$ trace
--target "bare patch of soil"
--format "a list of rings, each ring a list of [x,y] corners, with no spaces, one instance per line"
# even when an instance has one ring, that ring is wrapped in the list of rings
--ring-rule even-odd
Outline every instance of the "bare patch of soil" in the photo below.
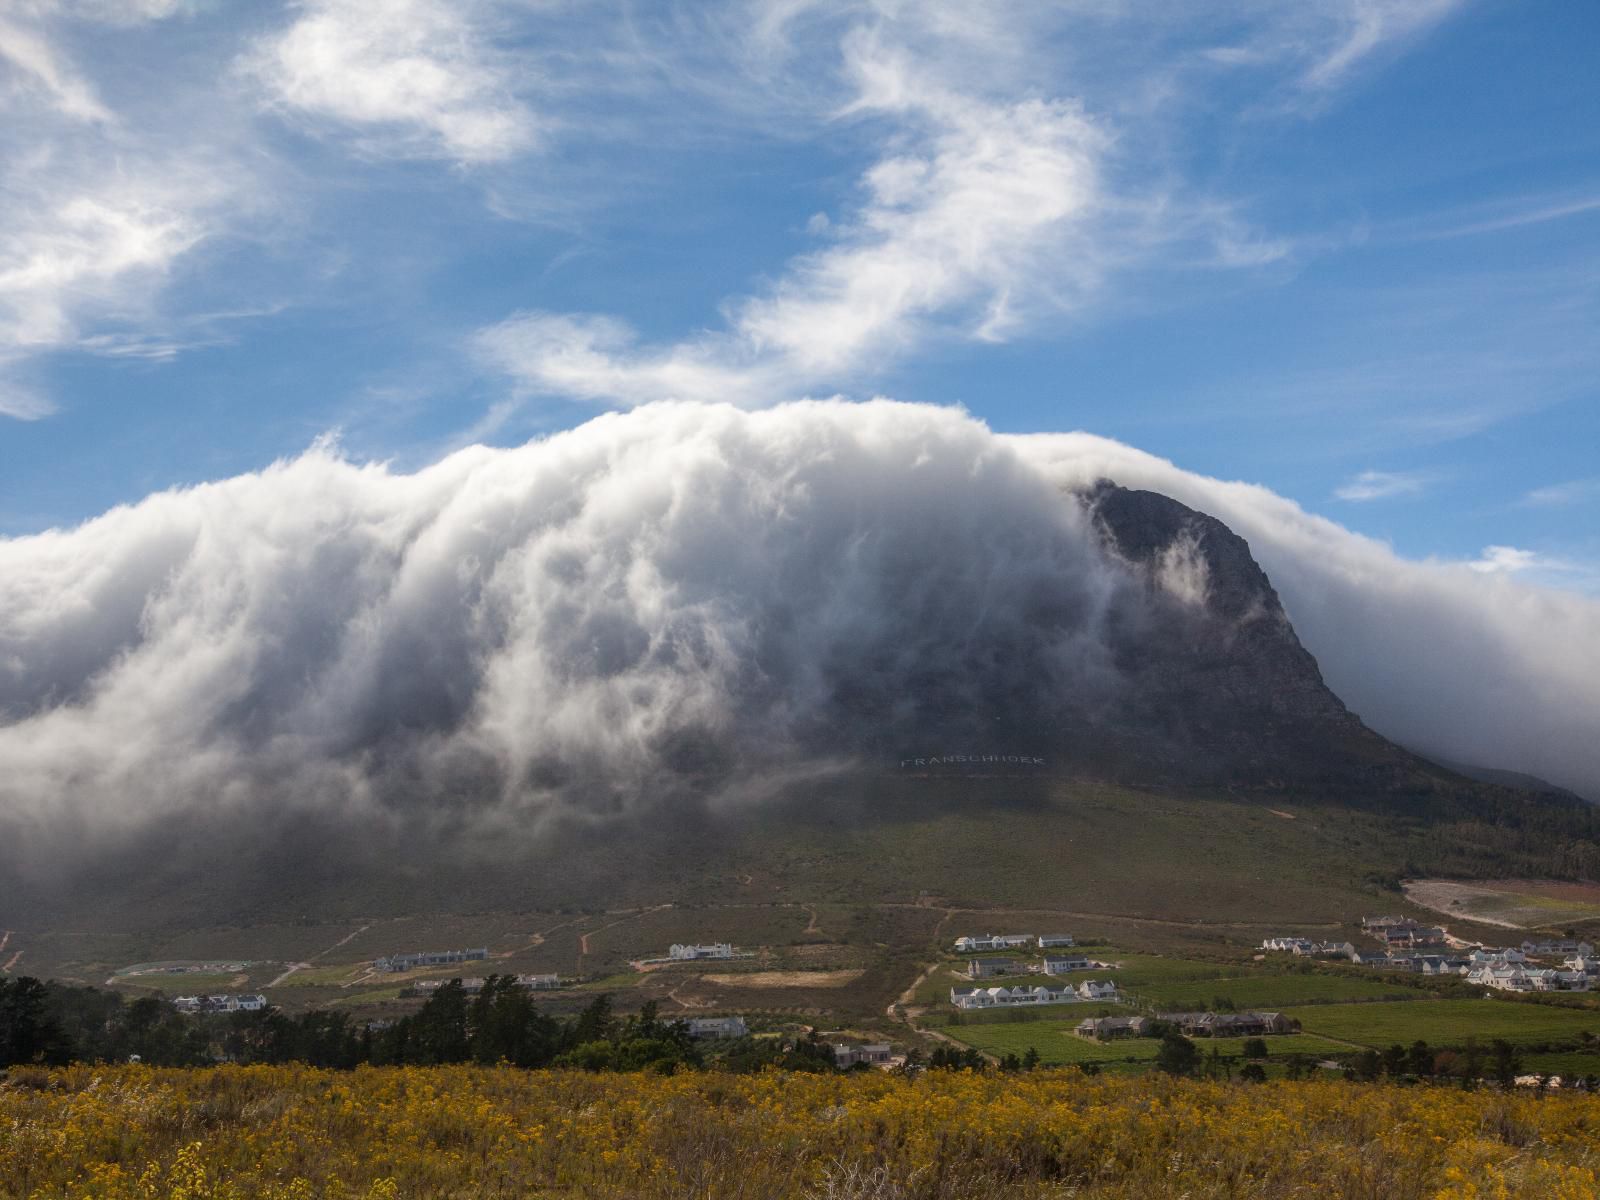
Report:
[[[765,971],[745,973],[708,974],[702,977],[707,982],[723,986],[753,988],[837,988],[846,986],[858,979],[865,973],[862,969],[831,971]]]
[[[1481,882],[1425,879],[1404,881],[1405,896],[1414,904],[1462,920],[1511,929],[1546,928],[1600,917],[1600,885],[1546,880],[1498,880]]]

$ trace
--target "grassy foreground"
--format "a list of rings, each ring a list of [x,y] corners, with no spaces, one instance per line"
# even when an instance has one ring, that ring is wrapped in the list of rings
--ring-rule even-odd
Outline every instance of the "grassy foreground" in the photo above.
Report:
[[[1210,1197],[1591,1197],[1600,1189],[1600,1100],[1576,1094],[1539,1096],[1319,1082],[1224,1085],[1156,1078],[1128,1079],[1045,1071],[1018,1076],[932,1072],[914,1080],[884,1075],[657,1076],[476,1068],[363,1068],[352,1073],[267,1067],[191,1070],[79,1067],[16,1071],[0,1090],[0,1197],[198,1200],[339,1197],[655,1197],[757,1198]]]

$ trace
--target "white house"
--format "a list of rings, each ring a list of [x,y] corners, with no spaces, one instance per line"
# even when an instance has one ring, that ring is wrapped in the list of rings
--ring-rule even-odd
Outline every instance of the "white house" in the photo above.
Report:
[[[213,1013],[225,1013],[241,1011],[260,1011],[267,1007],[267,998],[260,994],[233,995],[227,994],[216,994],[205,996],[180,996],[174,999],[173,1004],[178,1011],[188,1013],[206,1012]]]
[[[1081,999],[1085,1001],[1116,1001],[1118,996],[1116,985],[1109,981],[1088,980],[1078,985],[1077,991]]]
[[[1469,983],[1514,992],[1587,991],[1591,984],[1589,977],[1579,972],[1561,972],[1553,969],[1510,965],[1476,967],[1470,970],[1467,977]]]
[[[1071,947],[1075,945],[1075,941],[1072,935],[1059,934],[1055,935],[1040,935],[1037,940],[1038,949],[1044,949],[1056,947]]]
[[[951,1001],[955,1007],[963,1009],[981,1009],[1025,1005],[1049,1005],[1081,1002],[1082,997],[1070,986],[1056,987],[1023,984],[1013,987],[997,986],[967,989],[952,988]]]
[[[519,974],[516,978],[516,982],[519,986],[533,990],[555,990],[561,988],[561,982],[559,976],[555,974]]]
[[[678,961],[690,961],[706,959],[730,959],[734,957],[734,950],[730,943],[716,943],[714,944],[673,944],[669,949],[669,958]]]
[[[1024,965],[1016,960],[1007,958],[1003,959],[976,958],[967,961],[967,973],[970,978],[983,979],[1022,974],[1024,970]]]
[[[1115,969],[1114,965],[1105,963],[1083,956],[1045,956],[1043,970],[1046,975],[1057,976],[1077,971],[1110,969]]]
[[[1515,948],[1504,948],[1500,949],[1481,947],[1472,951],[1468,956],[1469,963],[1474,966],[1483,965],[1501,965],[1526,963],[1527,957],[1522,950]]]
[[[739,1038],[748,1035],[747,1025],[741,1016],[690,1018],[687,1022],[690,1038],[703,1039]]]
[[[1033,934],[999,935],[986,934],[980,937],[965,936],[957,938],[954,944],[957,953],[970,953],[1022,948],[1036,940]]]
[[[1265,938],[1260,947],[1263,951],[1282,952],[1293,952],[1302,947],[1308,947],[1312,944],[1309,939],[1295,936],[1280,936]]]
[[[1593,946],[1587,942],[1565,939],[1536,942],[1529,940],[1522,942],[1521,949],[1526,955],[1534,957],[1544,957],[1560,955],[1579,955],[1587,957],[1595,952]]]

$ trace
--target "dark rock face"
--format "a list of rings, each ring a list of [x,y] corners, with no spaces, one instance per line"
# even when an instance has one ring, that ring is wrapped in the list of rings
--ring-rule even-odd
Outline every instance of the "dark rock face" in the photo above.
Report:
[[[1099,728],[1114,756],[1125,761],[1117,774],[1154,777],[1162,781],[1257,786],[1285,783],[1370,786],[1428,766],[1365,728],[1325,684],[1313,656],[1302,646],[1270,582],[1252,556],[1246,542],[1218,520],[1158,493],[1128,489],[1104,480],[1082,496],[1108,549],[1142,582],[1146,603],[1119,611],[1113,638],[1117,665],[1126,685]]]

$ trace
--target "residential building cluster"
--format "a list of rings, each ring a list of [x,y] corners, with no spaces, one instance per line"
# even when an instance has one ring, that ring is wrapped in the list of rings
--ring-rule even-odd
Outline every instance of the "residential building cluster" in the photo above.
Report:
[[[712,944],[673,944],[669,949],[669,959],[673,961],[685,961],[731,959],[735,957],[734,947],[728,943],[714,943]]]
[[[1349,958],[1357,949],[1351,942],[1316,941],[1302,937],[1284,936],[1266,938],[1260,948],[1269,951],[1288,952],[1303,957],[1336,958]]]
[[[1434,976],[1459,976],[1474,984],[1514,992],[1587,991],[1600,987],[1600,962],[1592,958],[1593,945],[1576,939],[1526,940],[1518,947],[1477,947],[1465,952],[1446,950],[1450,940],[1446,929],[1423,925],[1411,919],[1385,916],[1363,918],[1362,929],[1380,943],[1380,950],[1361,949],[1348,942],[1318,941],[1297,936],[1272,936],[1261,942],[1261,950],[1317,958],[1345,960],[1355,965]],[[1561,968],[1539,965],[1533,960],[1564,956]]]
[[[1378,917],[1362,918],[1362,930],[1388,947],[1415,948],[1443,946],[1447,944],[1447,936],[1444,928],[1422,925],[1413,919],[1384,916]]]
[[[381,972],[396,973],[424,967],[455,964],[464,962],[486,960],[489,955],[487,948],[407,953],[381,957],[373,961],[373,969]]]
[[[951,988],[951,1002],[957,1009],[970,1010],[1003,1007],[1048,1005],[1093,1002],[1119,1002],[1116,985],[1108,981],[1089,980],[1077,985],[1063,984],[1058,986],[1025,984],[1008,987],[1002,985],[985,988]]]
[[[1554,991],[1587,992],[1600,986],[1600,961],[1582,954],[1573,954],[1563,961],[1561,968],[1548,968],[1513,962],[1485,962],[1474,966],[1465,973],[1469,983],[1512,992],[1550,992]]]
[[[258,994],[232,995],[228,993],[202,996],[177,996],[172,1003],[178,1011],[186,1013],[228,1013],[242,1011],[260,1011],[267,1007],[266,996]]]
[[[1026,974],[1041,974],[1049,976],[1061,976],[1074,972],[1116,969],[1114,965],[1082,956],[1068,956],[1047,955],[1037,964],[1013,958],[972,958],[965,964],[968,977],[974,979],[987,979]]]
[[[1076,945],[1073,936],[1064,934],[1043,935],[1023,934],[1001,935],[986,934],[981,936],[959,936],[954,943],[955,952],[963,954],[1030,948],[1044,949],[1058,947],[1069,947]]]

